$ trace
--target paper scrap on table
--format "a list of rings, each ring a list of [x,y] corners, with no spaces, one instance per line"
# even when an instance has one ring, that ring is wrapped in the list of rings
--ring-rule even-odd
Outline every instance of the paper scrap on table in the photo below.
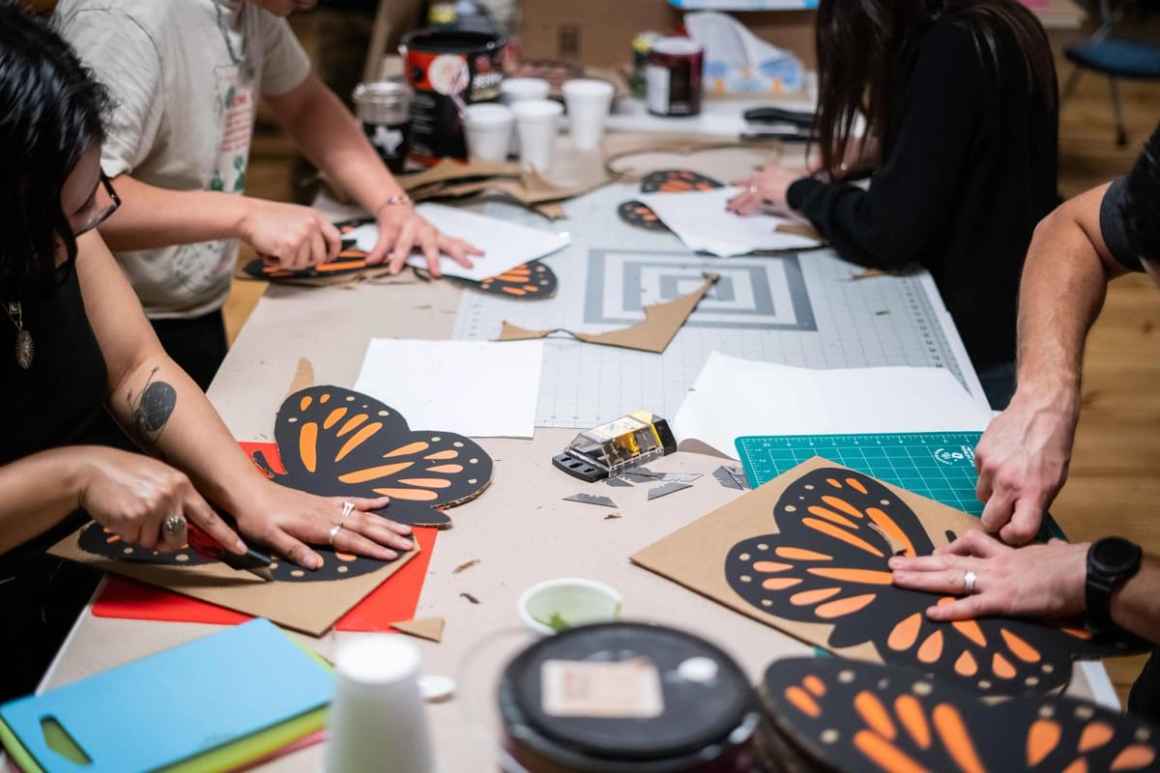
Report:
[[[516,266],[554,253],[570,243],[570,235],[531,227],[449,206],[425,203],[417,206],[416,210],[444,234],[462,239],[484,251],[483,256],[472,256],[473,268],[464,268],[444,254],[439,267],[443,274],[478,281],[501,274]],[[369,223],[350,232],[346,237],[355,239],[360,250],[371,252],[379,240],[377,224]],[[427,260],[421,252],[416,252],[407,261],[410,266],[422,268],[427,267]]]
[[[636,198],[646,205],[692,250],[706,252],[723,257],[742,255],[758,250],[807,249],[819,246],[818,240],[795,234],[776,231],[779,226],[798,222],[791,219],[764,214],[741,216],[726,210],[726,203],[742,191],[736,187],[727,187],[708,191],[642,194]]]
[[[982,431],[990,421],[991,411],[971,397],[948,369],[920,367],[890,367],[818,370],[740,359],[713,351],[676,415],[672,425],[679,439],[697,438],[736,459],[735,437],[751,435],[851,434],[953,431]]]
[[[543,357],[543,341],[505,343],[453,340],[372,339],[368,346],[355,390],[376,398],[406,416],[410,426],[417,429],[443,427],[469,437],[506,437],[529,438],[533,436]]]

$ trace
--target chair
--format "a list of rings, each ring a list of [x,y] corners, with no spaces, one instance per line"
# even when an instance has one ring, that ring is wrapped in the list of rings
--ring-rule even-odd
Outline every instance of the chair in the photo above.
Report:
[[[1130,3],[1123,3],[1113,11],[1110,0],[1098,0],[1101,25],[1094,35],[1080,43],[1067,47],[1063,54],[1075,67],[1062,91],[1064,101],[1072,94],[1080,77],[1086,69],[1108,76],[1116,126],[1116,141],[1119,146],[1128,144],[1118,83],[1118,79],[1160,80],[1160,45],[1128,38],[1115,33]],[[1146,7],[1155,7],[1155,2],[1141,2],[1135,9],[1142,14]]]

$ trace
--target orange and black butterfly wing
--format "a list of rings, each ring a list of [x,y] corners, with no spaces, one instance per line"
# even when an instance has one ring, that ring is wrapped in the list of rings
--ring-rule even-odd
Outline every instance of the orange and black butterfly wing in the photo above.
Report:
[[[557,275],[546,265],[537,259],[514,267],[499,275],[486,278],[477,282],[466,279],[450,277],[453,281],[485,293],[497,295],[516,300],[536,300],[549,298],[555,295],[558,285]]]
[[[838,770],[931,771],[1045,771],[1152,770],[1157,759],[1157,730],[1142,721],[1108,711],[1090,703],[1064,698],[1021,698],[997,704],[983,703],[975,694],[911,669],[856,662],[837,658],[792,658],[775,662],[767,669],[760,688],[767,722],[758,735],[761,748],[789,748],[812,764]]]
[[[706,191],[722,188],[723,184],[712,178],[694,171],[686,169],[655,170],[641,179],[641,193]]]
[[[652,209],[642,202],[635,200],[630,200],[621,203],[618,207],[618,214],[625,223],[651,231],[662,232],[670,230],[658,217]]]
[[[405,419],[390,407],[366,395],[333,386],[313,386],[288,396],[278,412],[274,434],[286,474],[274,478],[284,485],[323,496],[350,497],[391,497],[391,504],[380,514],[406,524],[447,527],[451,521],[441,510],[475,498],[491,483],[493,461],[473,440],[450,432],[410,429]]]
[[[1029,621],[998,618],[935,624],[926,617],[925,610],[934,603],[945,603],[951,599],[893,586],[888,560],[895,553],[913,556],[930,554],[934,547],[915,513],[895,493],[873,478],[840,468],[823,468],[809,472],[788,486],[774,507],[778,533],[746,539],[729,550],[724,571],[731,587],[747,602],[764,613],[786,620],[833,625],[825,644],[835,650],[871,642],[884,662],[918,668],[985,693],[1003,695],[1046,692],[1068,684],[1073,659],[1127,653],[1127,644],[1118,640],[1095,641],[1082,630],[1058,628]]]

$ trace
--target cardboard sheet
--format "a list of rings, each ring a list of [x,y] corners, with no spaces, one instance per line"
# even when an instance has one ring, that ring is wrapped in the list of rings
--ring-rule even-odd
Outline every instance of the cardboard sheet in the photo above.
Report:
[[[577,333],[566,330],[526,330],[504,321],[499,341],[517,341],[546,338],[553,333],[562,332],[584,342],[657,353],[664,351],[701,300],[718,280],[718,274],[705,273],[703,285],[693,292],[670,301],[644,307],[645,321],[629,327],[600,334]]]
[[[816,457],[632,556],[632,561],[739,612],[813,644],[855,659],[915,667],[987,695],[1042,694],[1067,685],[1073,659],[1102,657],[1125,652],[1121,642],[1094,642],[1085,631],[1051,627],[1024,620],[993,618],[958,624],[933,623],[923,612],[940,597],[894,587],[887,562],[893,554],[922,555],[981,525],[975,518]]]
[[[478,282],[501,274],[517,266],[550,255],[571,243],[568,233],[561,233],[514,223],[439,204],[420,204],[416,210],[443,233],[454,235],[474,245],[483,251],[484,255],[472,257],[473,267],[465,268],[444,255],[440,267],[444,275],[472,280]],[[354,240],[357,249],[368,252],[374,249],[378,240],[378,226],[372,222],[354,228],[346,236]],[[408,265],[423,269],[428,265],[425,256],[416,253],[407,260]]]
[[[371,339],[354,390],[376,398],[405,416],[416,427],[453,426],[461,434],[471,437],[533,437],[543,359],[543,341],[529,341],[510,343],[470,341],[437,341],[402,339]],[[464,389],[464,378],[470,380],[470,389]]]
[[[713,351],[673,419],[673,429],[679,441],[698,439],[736,459],[735,438],[743,435],[852,434],[983,430],[990,421],[990,412],[968,394],[950,371],[942,368],[903,367],[811,369],[747,360]]]
[[[761,250],[809,249],[820,246],[818,241],[792,232],[778,231],[779,227],[789,225],[795,222],[786,218],[763,214],[741,216],[726,210],[726,202],[740,193],[740,189],[731,187],[707,191],[643,194],[638,198],[692,250],[706,252],[723,257],[742,255]]]

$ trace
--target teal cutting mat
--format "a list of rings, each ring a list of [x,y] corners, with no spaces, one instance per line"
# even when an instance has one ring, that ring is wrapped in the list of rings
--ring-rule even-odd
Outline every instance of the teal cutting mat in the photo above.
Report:
[[[751,487],[755,488],[814,456],[819,456],[976,516],[981,514],[983,507],[976,494],[977,475],[974,463],[974,449],[982,434],[978,432],[768,436],[748,436],[736,438],[735,444]],[[1045,535],[1064,537],[1050,516],[1045,523]]]

